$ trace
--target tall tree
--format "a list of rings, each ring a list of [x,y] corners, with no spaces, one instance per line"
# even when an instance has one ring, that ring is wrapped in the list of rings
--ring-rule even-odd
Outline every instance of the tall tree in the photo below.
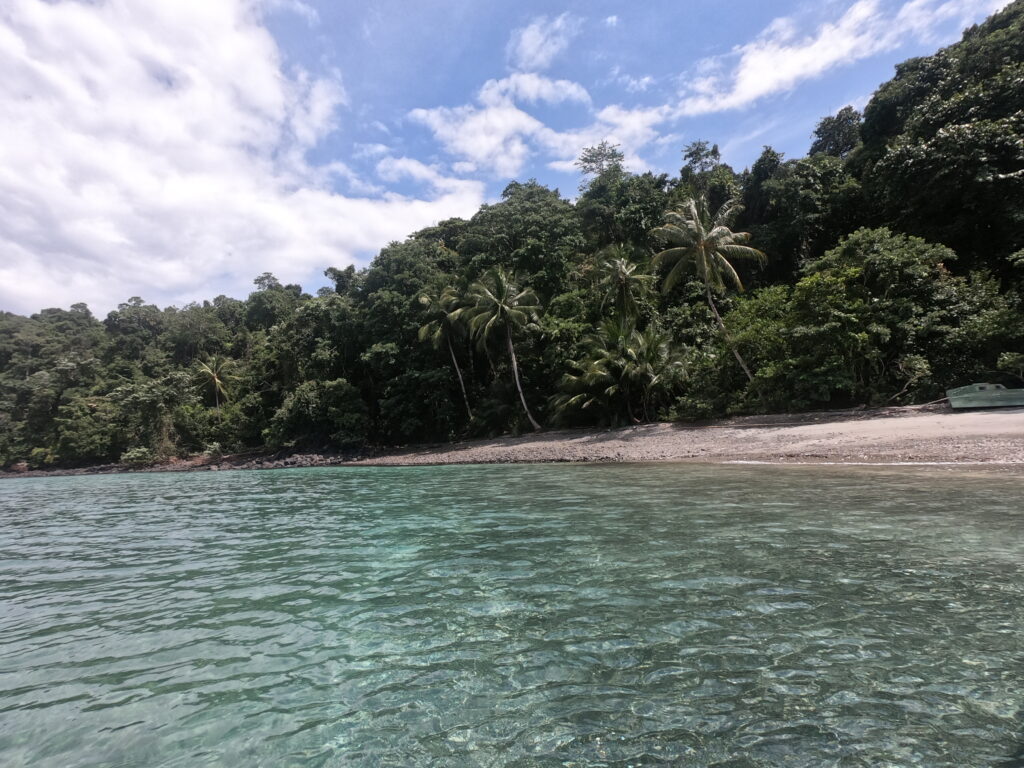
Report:
[[[482,278],[471,285],[467,293],[467,307],[457,311],[457,316],[467,317],[470,330],[483,347],[495,336],[503,336],[506,344],[515,383],[523,410],[534,430],[540,430],[541,426],[536,420],[528,407],[519,376],[519,369],[513,341],[514,331],[535,326],[541,307],[536,294],[528,287],[520,288],[513,277],[500,268],[495,268],[488,271]]]
[[[704,140],[696,140],[687,145],[683,150],[684,170],[688,170],[695,174],[706,174],[720,164],[721,157],[718,145]]]
[[[630,260],[628,250],[621,246],[610,246],[597,255],[602,258],[597,267],[597,286],[603,294],[602,307],[610,303],[621,317],[635,319],[638,314],[636,299],[647,291],[649,284],[655,279],[653,275],[644,274],[639,269],[639,265]]]
[[[213,392],[217,411],[219,414],[221,399],[228,400],[229,396],[227,383],[236,377],[233,371],[234,365],[232,360],[214,356],[205,361],[197,361],[196,372],[202,384]]]
[[[845,158],[860,145],[860,132],[861,114],[851,106],[846,106],[838,111],[835,115],[822,118],[818,123],[813,133],[814,141],[810,149],[810,155],[821,153],[841,158]]]
[[[676,200],[684,200],[688,197],[704,197],[708,199],[711,206],[717,208],[740,193],[739,179],[731,167],[722,161],[718,145],[702,140],[689,143],[684,149],[683,155],[684,164],[680,171]]]
[[[743,208],[735,198],[725,203],[713,217],[709,214],[706,198],[688,199],[682,207],[666,214],[664,225],[653,230],[652,235],[667,246],[653,257],[652,266],[656,268],[671,264],[662,286],[663,293],[668,293],[676,285],[687,270],[692,268],[704,286],[706,299],[720,330],[739,364],[751,382],[753,377],[743,357],[729,338],[727,329],[714,301],[714,293],[725,293],[727,281],[739,291],[743,291],[742,281],[729,259],[750,259],[760,261],[766,258],[764,253],[745,244],[751,239],[748,232],[734,232],[729,228]]]
[[[461,300],[453,287],[447,287],[438,295],[423,294],[419,297],[419,301],[431,319],[419,329],[418,336],[421,342],[429,341],[435,349],[447,348],[458,379],[468,417],[472,421],[473,415],[464,380],[452,342],[453,337],[457,336],[462,327],[457,314]]]
[[[599,176],[611,171],[622,173],[625,157],[618,144],[612,144],[607,141],[602,141],[597,146],[584,148],[574,165],[579,168],[584,175],[591,176]],[[583,187],[587,187],[587,182],[583,182]]]

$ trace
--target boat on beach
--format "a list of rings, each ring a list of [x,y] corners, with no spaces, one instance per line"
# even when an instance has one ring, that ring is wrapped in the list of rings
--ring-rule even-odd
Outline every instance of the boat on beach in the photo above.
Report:
[[[1024,406],[1024,389],[1008,389],[1001,384],[983,383],[977,383],[965,386],[947,390],[946,395],[953,409],[1019,406]]]

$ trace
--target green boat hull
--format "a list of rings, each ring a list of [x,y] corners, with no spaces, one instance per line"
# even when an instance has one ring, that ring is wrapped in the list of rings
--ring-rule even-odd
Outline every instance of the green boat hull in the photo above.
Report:
[[[950,390],[946,394],[953,409],[970,408],[1013,407],[1024,407],[1024,389],[1007,389],[998,384],[975,384]]]

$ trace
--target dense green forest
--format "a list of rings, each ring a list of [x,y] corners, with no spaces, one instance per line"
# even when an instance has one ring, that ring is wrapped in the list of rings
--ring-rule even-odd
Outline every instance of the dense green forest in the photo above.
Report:
[[[584,178],[575,201],[532,181],[510,183],[497,204],[485,205],[469,220],[449,219],[384,248],[366,270],[327,268],[332,285],[314,296],[263,273],[246,300],[225,297],[165,310],[133,297],[100,321],[82,304],[25,317],[0,313],[0,465],[71,466],[122,460],[139,464],[178,455],[284,448],[345,450],[520,431],[560,425],[620,425],[655,419],[685,419],[727,414],[924,402],[940,397],[944,388],[977,380],[1024,381],[1024,2],[1018,0],[935,55],[903,62],[860,113],[849,107],[819,121],[807,158],[788,159],[769,147],[742,173],[724,164],[714,143],[697,140],[685,147],[680,175],[626,172],[618,148],[607,143],[585,150],[577,163]]]

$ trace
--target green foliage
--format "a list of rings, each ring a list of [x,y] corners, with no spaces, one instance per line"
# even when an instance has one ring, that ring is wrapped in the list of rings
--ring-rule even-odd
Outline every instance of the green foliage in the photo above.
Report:
[[[545,297],[559,293],[578,254],[583,248],[582,232],[572,204],[562,198],[556,190],[551,190],[532,180],[526,183],[513,182],[506,187],[498,204],[484,205],[470,221],[456,246],[468,279],[473,280],[495,267],[521,276],[524,281]]]
[[[365,440],[367,429],[367,411],[357,389],[343,378],[330,381],[308,381],[301,384],[286,396],[280,408],[274,413],[266,433],[267,443],[271,446],[321,447],[331,445],[346,448],[358,446]]]
[[[108,398],[82,396],[58,407],[58,415],[54,418],[57,434],[54,456],[60,458],[61,463],[75,465],[86,465],[112,461],[117,457],[125,439],[119,427],[117,409]]]
[[[865,109],[863,128],[864,146],[852,159],[880,220],[955,249],[967,269],[991,265],[991,256],[1002,257],[1024,246],[1024,112],[1024,2],[1017,0],[982,24],[967,30],[962,41],[929,57],[913,59],[899,65],[894,79],[880,87]]]
[[[447,286],[437,297],[426,294],[419,296],[419,301],[431,319],[419,329],[418,337],[421,342],[429,342],[435,350],[446,349],[450,357],[459,385],[468,418],[472,422],[473,416],[465,382],[456,352],[455,342],[467,335],[468,329],[459,317],[459,311],[462,307],[462,299],[454,288]]]
[[[689,199],[705,199],[712,210],[720,209],[727,201],[736,197],[740,191],[736,175],[731,167],[721,162],[721,157],[718,145],[704,140],[697,140],[686,146],[683,151],[684,164],[680,171],[679,181],[675,186],[674,195],[676,204]]]
[[[814,155],[820,153],[839,158],[845,158],[860,145],[860,130],[861,116],[859,112],[849,105],[840,110],[836,115],[822,118],[817,125],[814,132],[814,141],[811,146],[809,154]]]
[[[662,285],[662,293],[669,293],[679,282],[686,270],[691,269],[704,287],[707,302],[724,338],[728,340],[728,332],[715,303],[714,293],[725,293],[727,282],[739,291],[743,291],[743,284],[731,260],[743,259],[764,261],[765,253],[744,244],[750,241],[750,233],[733,231],[729,228],[742,209],[737,197],[727,200],[713,217],[709,214],[706,198],[688,199],[683,206],[666,214],[666,223],[651,234],[666,247],[653,258],[652,265],[656,269],[664,265],[671,265]],[[731,352],[747,377],[752,380],[752,374],[737,346],[731,344]]]
[[[821,152],[804,159],[787,161],[770,147],[766,147],[744,180],[743,199],[745,210],[737,219],[744,227],[749,227],[752,237],[773,258],[750,276],[762,282],[794,282],[801,266],[834,245],[840,237],[856,228],[865,219],[861,186],[839,158]]]
[[[506,344],[514,383],[524,412],[532,427],[537,431],[541,428],[529,408],[524,394],[513,340],[517,332],[536,330],[541,307],[537,296],[529,286],[520,289],[515,278],[499,268],[495,268],[469,287],[464,306],[456,313],[459,320],[465,322],[480,348],[486,350],[493,340]]]
[[[141,447],[135,447],[124,452],[120,457],[120,463],[121,463],[133,468],[143,468],[153,465],[158,459],[149,448]]]
[[[214,356],[206,360],[201,360],[196,362],[196,374],[201,386],[209,390],[213,395],[216,407],[219,411],[221,401],[229,400],[228,384],[238,378],[233,370],[235,366],[233,361]]]
[[[690,198],[680,207],[666,214],[665,223],[651,233],[664,247],[652,260],[653,269],[669,266],[662,285],[662,293],[670,293],[689,269],[711,292],[725,292],[727,283],[739,291],[743,290],[742,280],[730,260],[747,259],[758,261],[765,259],[764,253],[746,245],[751,236],[745,232],[734,232],[729,228],[742,208],[736,198],[725,202],[712,218],[705,198]]]
[[[552,397],[551,406],[562,422],[581,423],[590,415],[589,422],[616,425],[652,419],[666,402],[666,397],[680,380],[684,371],[684,360],[669,335],[652,325],[642,331],[638,330],[631,319],[619,315],[600,324],[597,332],[586,339],[584,356],[569,363],[570,370],[562,377],[559,393]]]
[[[625,157],[618,145],[614,145],[606,141],[602,141],[597,146],[584,148],[575,164],[585,176],[600,176],[611,173],[622,175]]]
[[[1014,352],[1004,352],[999,357],[997,363],[999,370],[1008,372],[1018,380],[1024,383],[1024,353]]]
[[[671,186],[667,175],[647,173],[636,175],[625,173],[620,167],[612,167],[585,182],[575,210],[586,244],[586,250],[592,252],[616,244],[633,249],[647,245],[649,230],[660,222],[669,203]]]
[[[637,302],[647,296],[655,277],[640,271],[639,265],[629,260],[629,252],[621,246],[612,246],[597,254],[600,259],[595,268],[596,288],[602,293],[601,308],[608,306],[613,307],[620,317],[637,318],[639,314]]]
[[[1024,328],[1015,300],[1000,293],[991,279],[979,274],[969,279],[953,276],[945,266],[956,258],[950,249],[883,229],[859,230],[807,267],[806,274],[791,290],[782,286],[764,290],[740,304],[727,318],[736,340],[750,354],[757,372],[746,400],[733,400],[740,407],[782,409],[902,402],[938,396],[945,387],[972,381],[994,366],[999,350],[1020,341]]]

